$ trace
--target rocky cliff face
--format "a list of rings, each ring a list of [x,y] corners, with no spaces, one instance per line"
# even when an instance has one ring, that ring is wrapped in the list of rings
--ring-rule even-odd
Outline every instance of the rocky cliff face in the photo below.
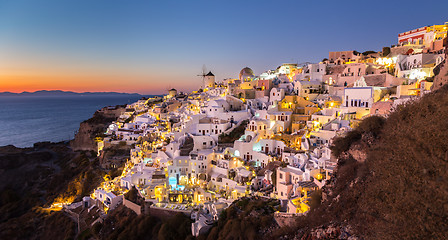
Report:
[[[76,234],[76,224],[61,212],[46,212],[41,208],[48,206],[59,196],[70,195],[79,199],[92,191],[102,179],[101,171],[98,167],[99,163],[90,152],[73,152],[67,143],[51,143],[47,142],[35,144],[33,148],[18,148],[11,146],[0,147],[0,239],[74,239]]]
[[[446,49],[445,52],[445,58],[444,62],[435,68],[434,71],[435,76],[434,77],[434,83],[432,87],[432,90],[436,90],[439,89],[448,82],[448,62],[447,64],[448,58],[447,60],[448,54],[448,49]],[[445,41],[448,48],[448,38],[444,40]]]
[[[100,166],[100,160],[93,151],[73,151],[77,150],[96,150],[95,135],[101,132],[124,111],[125,106],[120,106],[116,108],[104,108],[96,112],[92,118],[81,123],[80,129],[74,140],[70,142],[71,148],[67,142],[53,143],[47,142],[37,143],[31,148],[17,148],[11,145],[0,148],[0,239],[76,239],[78,232],[76,222],[63,213],[43,210],[53,202],[80,201],[82,197],[90,194],[100,183],[106,173]]]
[[[438,90],[426,95],[418,101],[400,107],[385,120],[377,117],[366,118],[356,129],[342,138],[335,139],[332,149],[339,159],[338,166],[332,178],[323,189],[321,205],[310,211],[308,215],[298,220],[295,239],[356,239],[355,235],[363,239],[445,239],[448,231],[448,183],[448,144],[446,140],[448,136],[446,116],[448,116],[448,85],[444,85]]]
[[[103,133],[111,122],[116,120],[125,110],[125,106],[117,106],[113,108],[106,107],[96,112],[93,117],[81,123],[79,130],[74,139],[70,143],[70,145],[74,151],[83,150],[90,150],[97,151],[97,144],[95,141],[96,135]]]

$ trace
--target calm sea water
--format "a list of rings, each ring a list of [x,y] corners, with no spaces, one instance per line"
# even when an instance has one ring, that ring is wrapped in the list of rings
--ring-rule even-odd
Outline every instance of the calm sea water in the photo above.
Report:
[[[0,146],[12,144],[17,147],[31,147],[35,142],[48,141],[55,142],[69,140],[74,138],[74,134],[78,129],[81,122],[92,117],[95,111],[104,107],[132,103],[140,99],[140,97],[126,96],[103,96],[99,97],[95,96],[45,97],[0,97]]]

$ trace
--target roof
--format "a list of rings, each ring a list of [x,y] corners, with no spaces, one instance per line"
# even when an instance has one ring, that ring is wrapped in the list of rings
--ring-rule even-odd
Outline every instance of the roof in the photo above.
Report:
[[[312,181],[302,181],[297,183],[300,187],[307,188],[317,188],[318,186]]]
[[[342,74],[344,70],[346,67],[346,65],[334,65],[336,66],[331,66],[330,69],[331,74]]]
[[[198,151],[198,155],[208,155],[214,152],[212,149],[203,149]]]
[[[238,169],[237,167],[238,173],[238,174],[244,177],[248,177],[250,176],[252,172],[247,170],[243,167],[239,167]]]
[[[236,191],[241,193],[245,193],[246,189],[246,187],[245,186],[241,186],[237,185],[238,186],[235,186],[234,190],[236,190]]]
[[[245,75],[246,76],[253,76],[254,74],[253,70],[251,68],[247,67],[246,67],[242,69],[239,74],[239,78],[241,79],[241,77]]]
[[[302,85],[321,85],[321,82],[319,81],[309,81],[303,80],[305,81],[300,81],[298,82]]]
[[[279,169],[284,172],[288,172],[293,173],[297,175],[302,175],[303,173],[303,171],[302,171],[298,168],[287,165],[289,166],[282,168]]]
[[[386,80],[386,75],[384,74],[378,75],[374,74],[376,75],[368,75],[364,76],[365,81],[368,87],[369,86],[376,86],[381,87],[385,86]]]
[[[204,76],[215,76],[210,70],[209,73],[208,73]]]

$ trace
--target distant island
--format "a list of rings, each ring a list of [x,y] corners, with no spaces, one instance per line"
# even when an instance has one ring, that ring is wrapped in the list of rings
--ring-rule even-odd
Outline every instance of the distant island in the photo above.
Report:
[[[9,97],[20,96],[142,96],[141,94],[135,93],[130,93],[108,92],[85,92],[79,93],[70,91],[54,90],[38,90],[40,91],[30,92],[15,93],[9,92],[0,92],[0,97],[5,97],[5,96]]]

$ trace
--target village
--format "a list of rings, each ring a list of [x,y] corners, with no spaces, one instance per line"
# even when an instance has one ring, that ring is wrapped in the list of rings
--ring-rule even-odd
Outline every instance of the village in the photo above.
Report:
[[[165,96],[143,99],[129,105],[117,120],[110,124],[103,136],[98,139],[98,157],[106,149],[120,145],[131,146],[130,157],[125,163],[120,176],[106,180],[89,196],[84,197],[82,202],[64,206],[69,209],[81,206],[88,208],[96,207],[104,214],[123,204],[141,215],[143,207],[124,198],[123,194],[135,188],[139,196],[154,209],[188,214],[194,222],[191,229],[194,236],[204,233],[219,219],[219,213],[235,201],[243,197],[255,196],[280,200],[279,216],[292,216],[306,214],[310,209],[309,201],[312,194],[320,190],[332,176],[338,161],[332,154],[330,147],[334,137],[343,135],[355,127],[362,119],[374,115],[386,116],[398,106],[416,99],[438,87],[433,85],[435,72],[446,66],[446,54],[448,22],[442,25],[427,26],[398,34],[398,42],[377,52],[338,51],[332,52],[320,62],[303,64],[287,63],[257,75],[248,66],[239,71],[238,78],[225,79],[219,82],[211,71],[201,75],[203,84],[198,91],[183,93],[173,88]],[[117,167],[124,163],[118,161],[103,167]]]

